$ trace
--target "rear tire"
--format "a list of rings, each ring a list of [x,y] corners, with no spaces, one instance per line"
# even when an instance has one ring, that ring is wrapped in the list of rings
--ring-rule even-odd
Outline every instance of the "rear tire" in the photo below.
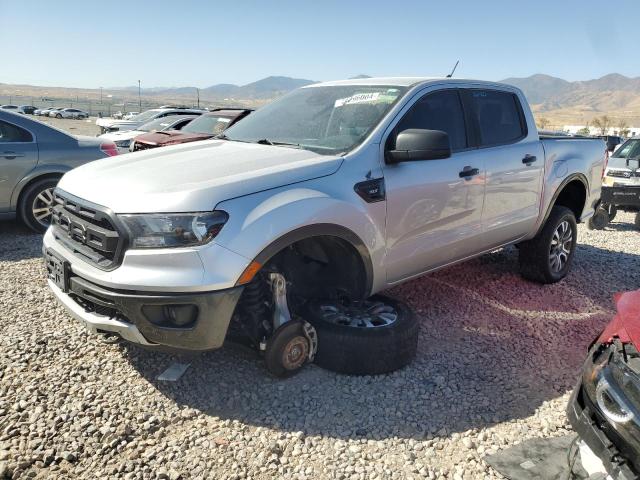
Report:
[[[554,206],[548,218],[541,231],[532,239],[522,243],[519,252],[519,260],[521,275],[526,279],[545,284],[558,282],[566,276],[572,264],[577,244],[577,224],[574,213],[565,206]]]
[[[62,117],[62,115],[60,114],[56,114],[56,116],[54,116],[58,119],[61,119]]]
[[[59,180],[58,178],[44,178],[33,183],[24,190],[21,195],[18,207],[18,212],[23,223],[32,230],[38,233],[43,233],[48,227],[52,216],[44,210],[53,206],[53,190],[56,186]]]
[[[337,306],[340,313],[333,315],[341,315],[355,304],[357,309],[358,302],[352,302],[343,309],[336,300],[326,301],[310,301],[304,308],[304,317],[316,330],[318,341],[318,350],[314,361],[321,367],[340,373],[356,375],[371,375],[388,373],[399,369],[410,363],[416,355],[418,338],[419,324],[411,309],[405,303],[377,294],[364,302],[372,303],[379,302],[395,312],[396,318],[390,323],[370,327],[347,325],[327,320],[326,307],[333,308]]]

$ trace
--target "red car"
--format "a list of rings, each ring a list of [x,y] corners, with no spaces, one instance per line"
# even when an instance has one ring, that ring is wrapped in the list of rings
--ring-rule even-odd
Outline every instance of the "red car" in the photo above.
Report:
[[[136,151],[165,146],[185,143],[213,138],[251,113],[254,110],[248,109],[221,108],[214,110],[195,119],[180,130],[173,130],[149,132],[138,136],[133,139],[130,144],[130,151]]]
[[[567,411],[570,422],[574,429],[588,446],[602,461],[607,473],[616,480],[640,479],[640,290],[616,295],[617,314],[591,347],[578,384],[569,403]]]

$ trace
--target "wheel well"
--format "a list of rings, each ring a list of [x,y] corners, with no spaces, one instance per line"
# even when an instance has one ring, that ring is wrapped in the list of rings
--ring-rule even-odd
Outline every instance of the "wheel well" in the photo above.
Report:
[[[563,187],[556,199],[553,205],[559,205],[564,206],[572,210],[576,218],[576,221],[579,221],[585,206],[586,198],[586,189],[584,185],[581,181],[576,179],[571,181]]]
[[[49,178],[53,179],[57,178],[58,179],[62,177],[63,173],[48,173],[41,175],[37,176],[31,179],[25,184],[21,188],[17,198],[16,207],[16,211],[19,212],[20,208],[20,204],[21,204],[24,193],[28,188],[36,182]]]
[[[356,247],[348,241],[337,236],[329,235],[319,235],[296,241],[281,250],[270,259],[263,269],[266,272],[275,270],[283,274],[287,280],[289,297],[294,298],[320,298],[325,297],[348,296],[352,298],[363,298],[368,295],[370,288],[368,275],[364,260]]]

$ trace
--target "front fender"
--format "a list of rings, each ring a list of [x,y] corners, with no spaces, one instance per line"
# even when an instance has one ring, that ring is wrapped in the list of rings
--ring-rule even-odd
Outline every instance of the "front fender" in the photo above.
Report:
[[[10,208],[14,210],[17,209],[17,205],[20,194],[26,185],[37,178],[49,175],[59,175],[61,176],[72,169],[72,167],[61,164],[45,164],[41,165],[37,165],[17,183],[13,190],[10,202]]]
[[[373,293],[384,286],[385,276],[382,268],[385,250],[384,245],[384,217],[386,213],[385,202],[370,204],[355,200],[337,198],[312,186],[301,186],[294,188],[286,188],[259,193],[227,201],[222,202],[215,208],[229,213],[229,220],[215,241],[221,245],[249,259],[254,259],[263,264],[282,249],[301,239],[323,235],[337,236],[351,243],[361,254],[369,280],[368,290]],[[354,192],[353,197],[358,198]]]

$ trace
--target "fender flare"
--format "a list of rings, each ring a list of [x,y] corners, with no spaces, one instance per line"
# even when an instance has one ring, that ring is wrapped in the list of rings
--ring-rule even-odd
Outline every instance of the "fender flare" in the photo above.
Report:
[[[589,195],[589,183],[585,175],[581,173],[573,173],[565,178],[555,191],[553,196],[550,201],[542,221],[539,228],[538,232],[543,228],[547,220],[556,201],[560,194],[568,184],[575,180],[579,180],[583,185],[585,189],[585,201]],[[577,222],[581,222],[579,218],[576,218]]]
[[[13,210],[17,210],[17,206],[20,195],[26,185],[40,177],[47,176],[58,175],[62,176],[73,168],[63,165],[59,165],[53,164],[49,165],[37,166],[33,169],[18,182],[14,188],[11,197],[10,206]]]
[[[266,247],[255,257],[254,261],[264,265],[283,249],[301,240],[322,236],[331,236],[339,238],[347,242],[356,249],[363,263],[366,282],[364,293],[369,296],[373,287],[373,267],[369,251],[365,244],[357,234],[345,227],[336,224],[324,223],[308,225],[290,231],[281,236]]]

